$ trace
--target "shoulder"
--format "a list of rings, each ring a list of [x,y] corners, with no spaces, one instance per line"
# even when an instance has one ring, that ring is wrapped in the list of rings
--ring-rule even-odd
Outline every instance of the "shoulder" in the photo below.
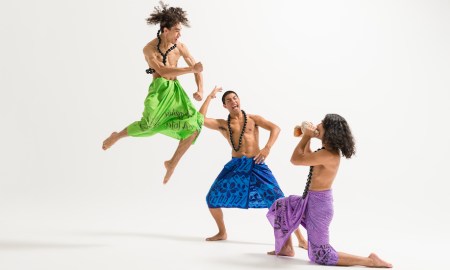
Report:
[[[316,154],[329,161],[339,161],[340,159],[340,154],[326,149],[324,149],[322,150],[317,152]]]
[[[147,46],[144,46],[143,51],[143,52],[145,55],[149,55],[155,52],[156,45],[154,41],[154,40],[150,42],[145,45]]]
[[[261,116],[254,114],[246,113],[246,114],[248,118],[253,120],[258,119],[262,118],[261,117]]]
[[[264,120],[263,119],[260,115],[252,114],[247,114],[247,116],[248,120],[254,122],[254,124],[258,126],[260,122]]]
[[[222,126],[227,126],[228,123],[227,120],[223,119],[216,119],[218,123]]]
[[[253,114],[248,114],[248,117],[254,121],[254,122],[258,124],[263,123],[261,124],[267,123],[271,123],[270,121],[259,115]]]
[[[228,131],[228,124],[227,120],[223,119],[216,119],[219,125],[219,130],[226,132]]]
[[[188,54],[188,50],[186,45],[184,43],[178,42],[177,45],[177,47],[181,54],[184,55]]]

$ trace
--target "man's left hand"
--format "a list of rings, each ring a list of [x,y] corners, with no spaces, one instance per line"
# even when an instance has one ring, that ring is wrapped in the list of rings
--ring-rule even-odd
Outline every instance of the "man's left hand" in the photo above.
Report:
[[[265,162],[266,159],[270,151],[269,149],[265,147],[265,148],[262,149],[259,153],[259,154],[254,157],[255,162],[256,164],[260,164],[264,162]]]

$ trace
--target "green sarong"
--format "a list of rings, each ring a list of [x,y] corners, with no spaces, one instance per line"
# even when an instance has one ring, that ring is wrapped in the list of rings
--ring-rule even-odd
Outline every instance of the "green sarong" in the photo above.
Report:
[[[145,107],[141,120],[130,124],[127,128],[127,132],[129,136],[140,137],[150,136],[159,133],[172,137],[179,140],[188,138],[196,131],[200,133],[204,120],[203,115],[198,112],[181,86],[178,80],[170,80],[160,77],[153,80],[149,87],[149,91],[144,103]]]

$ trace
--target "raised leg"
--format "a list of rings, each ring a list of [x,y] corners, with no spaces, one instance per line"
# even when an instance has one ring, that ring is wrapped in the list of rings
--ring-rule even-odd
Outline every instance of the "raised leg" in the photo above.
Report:
[[[124,129],[118,133],[119,132],[113,132],[108,138],[103,141],[102,149],[105,150],[109,149],[109,148],[113,145],[119,140],[123,138],[128,136],[127,129],[126,127],[125,129]]]
[[[164,165],[167,171],[164,177],[163,184],[166,184],[170,179],[178,163],[182,157],[186,152],[192,144],[192,143],[198,135],[198,132],[196,132],[189,137],[180,141],[178,146],[171,159],[164,162]]]

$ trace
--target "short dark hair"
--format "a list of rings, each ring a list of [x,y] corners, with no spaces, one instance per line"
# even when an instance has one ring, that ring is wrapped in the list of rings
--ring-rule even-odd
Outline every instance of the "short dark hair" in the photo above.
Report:
[[[167,7],[169,6],[160,0],[160,7],[156,6],[154,10],[146,20],[148,24],[159,24],[161,32],[162,32],[164,28],[168,28],[168,29],[172,28],[176,24],[180,23],[188,27],[189,27],[189,22],[186,16],[187,16],[186,11],[178,7]]]
[[[225,100],[226,96],[230,94],[234,94],[238,97],[237,93],[231,90],[226,91],[223,95],[222,98],[223,105],[224,103],[225,105]]]
[[[344,157],[349,158],[355,154],[355,144],[354,139],[349,126],[346,120],[341,116],[337,114],[327,114],[322,122],[324,130],[323,143],[332,151],[336,152],[340,152]]]

